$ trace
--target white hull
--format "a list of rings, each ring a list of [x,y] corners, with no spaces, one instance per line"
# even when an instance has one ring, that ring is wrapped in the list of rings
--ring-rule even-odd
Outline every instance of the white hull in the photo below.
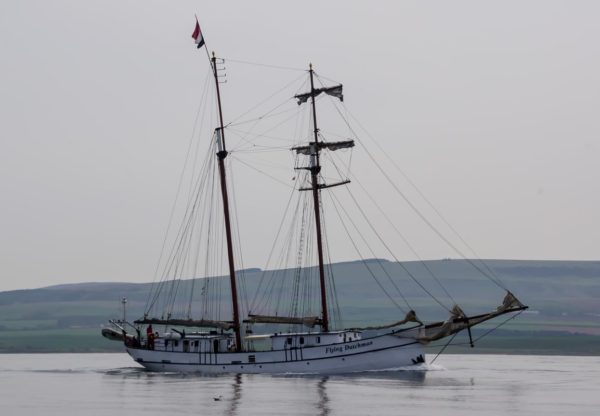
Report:
[[[413,365],[424,361],[424,352],[421,344],[410,338],[402,338],[392,335],[383,335],[349,342],[269,351],[212,353],[208,352],[178,352],[162,351],[134,348],[127,348],[128,353],[140,364],[151,371],[216,374],[221,373],[263,373],[334,374],[387,369]]]

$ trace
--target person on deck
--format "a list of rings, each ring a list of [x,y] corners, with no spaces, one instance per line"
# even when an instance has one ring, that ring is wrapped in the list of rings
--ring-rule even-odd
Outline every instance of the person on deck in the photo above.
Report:
[[[147,348],[150,349],[154,349],[154,334],[153,329],[151,324],[147,327],[146,331],[147,335]]]

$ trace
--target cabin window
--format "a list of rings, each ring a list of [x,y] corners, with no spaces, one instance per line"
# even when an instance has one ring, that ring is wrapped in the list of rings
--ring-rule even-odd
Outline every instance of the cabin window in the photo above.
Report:
[[[319,343],[320,343],[321,339],[320,341],[320,336],[317,336],[316,338],[316,342]]]
[[[195,347],[198,347],[199,343],[199,341],[195,341],[194,344]]]
[[[255,355],[249,355],[248,358],[248,362],[250,363],[254,363],[256,362]]]
[[[186,340],[184,341],[183,342],[183,351],[185,352],[189,352],[189,342],[190,341]]]
[[[174,346],[177,347],[178,345],[178,340],[175,340],[174,342]]]
[[[299,342],[301,343],[299,344],[304,344],[304,337],[300,337]]]
[[[287,344],[291,345],[292,343],[292,337],[288,337],[287,340]]]

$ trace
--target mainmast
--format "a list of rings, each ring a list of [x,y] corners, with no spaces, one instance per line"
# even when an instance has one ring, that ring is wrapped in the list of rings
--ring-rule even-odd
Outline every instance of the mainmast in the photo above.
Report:
[[[228,154],[226,149],[224,127],[218,74],[217,69],[217,59],[213,51],[211,61],[216,87],[218,106],[220,127],[215,130],[218,148],[217,154],[224,214],[226,239],[227,243],[228,261],[230,278],[233,314],[233,320],[236,342],[236,351],[240,352],[242,348],[241,335],[241,331],[237,290],[237,286],[235,270],[230,218],[226,174],[224,161]]]
[[[331,142],[319,141],[319,130],[317,120],[315,99],[319,94],[324,93],[338,98],[343,101],[342,85],[338,85],[330,87],[314,88],[314,72],[311,63],[309,69],[311,90],[307,93],[299,94],[295,96],[299,105],[306,102],[311,99],[313,126],[313,141],[309,142],[307,146],[300,146],[292,148],[298,153],[309,156],[310,158],[309,167],[298,168],[309,170],[311,177],[311,186],[298,189],[301,191],[312,191],[315,219],[317,243],[319,273],[322,317],[320,324],[323,331],[328,333],[329,329],[329,322],[327,302],[327,294],[325,278],[325,269],[323,257],[323,244],[321,218],[320,190],[349,183],[349,180],[331,184],[319,183],[319,174],[321,170],[320,159],[320,154],[321,150],[326,149],[332,151],[345,148],[350,148],[354,146],[354,140]]]
[[[314,137],[314,141],[310,143],[310,163],[309,170],[311,174],[311,181],[314,206],[316,230],[317,241],[318,259],[320,287],[322,316],[322,322],[321,327],[324,332],[329,332],[329,326],[324,265],[320,210],[318,175],[321,169],[320,162],[320,153],[318,137],[318,128],[316,114],[314,79],[314,72],[312,68],[312,63],[309,67],[311,89],[310,93],[313,117]]]

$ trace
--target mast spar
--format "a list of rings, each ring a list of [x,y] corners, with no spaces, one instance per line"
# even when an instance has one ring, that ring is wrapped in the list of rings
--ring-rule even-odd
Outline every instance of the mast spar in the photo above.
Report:
[[[319,324],[324,332],[329,332],[329,320],[327,302],[327,294],[325,276],[325,269],[323,257],[323,244],[321,218],[320,190],[346,184],[350,182],[349,180],[335,183],[319,183],[319,174],[321,170],[320,157],[321,150],[327,150],[334,151],[339,149],[350,148],[354,146],[354,140],[331,142],[319,141],[319,130],[317,120],[315,98],[322,93],[334,96],[343,101],[342,88],[342,84],[331,87],[314,88],[314,71],[311,63],[309,66],[310,84],[311,87],[310,92],[299,94],[294,96],[298,101],[299,105],[311,100],[314,139],[306,145],[303,145],[292,148],[296,153],[305,155],[310,157],[308,167],[301,167],[295,169],[305,169],[309,171],[311,176],[311,183],[310,187],[304,187],[299,189],[299,191],[311,191],[313,196],[318,257],[318,261],[322,315]]]
[[[226,239],[227,243],[228,261],[230,280],[232,301],[233,317],[233,328],[235,332],[236,344],[236,350],[238,353],[242,349],[240,320],[234,259],[229,206],[225,166],[224,161],[228,154],[226,149],[224,127],[218,75],[217,68],[217,59],[213,51],[211,62],[216,88],[219,116],[219,121],[220,127],[215,130],[218,148],[217,155],[224,214]]]
[[[311,89],[310,93],[313,117],[314,135],[314,142],[310,143],[310,167],[312,191],[313,196],[316,230],[319,270],[320,290],[321,298],[322,320],[321,327],[324,332],[329,332],[329,324],[326,292],[323,253],[321,225],[320,211],[319,192],[318,175],[321,169],[319,155],[320,151],[318,137],[318,128],[316,114],[314,79],[314,71],[313,73],[312,62],[309,67]]]

